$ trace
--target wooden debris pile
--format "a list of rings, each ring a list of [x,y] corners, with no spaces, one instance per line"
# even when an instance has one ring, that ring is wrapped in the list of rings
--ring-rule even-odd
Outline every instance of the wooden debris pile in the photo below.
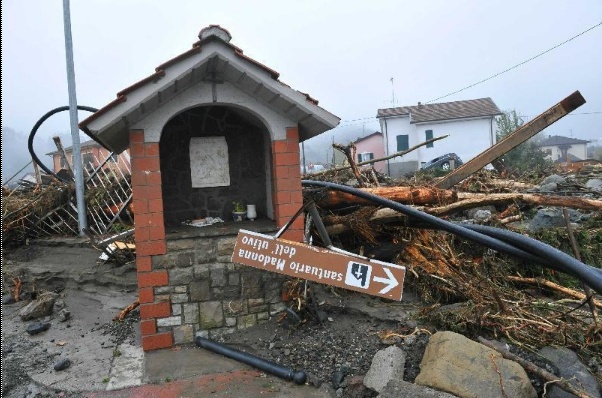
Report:
[[[588,357],[602,357],[602,322],[597,312],[602,308],[602,299],[598,296],[591,297],[576,279],[543,267],[505,256],[448,233],[426,229],[424,223],[387,208],[382,208],[352,195],[332,190],[305,188],[304,201],[315,201],[334,246],[369,257],[404,265],[408,268],[405,286],[419,293],[429,307],[420,315],[444,328],[474,336],[483,335],[498,338],[503,337],[526,349],[535,349],[547,345],[562,345],[576,350]],[[350,169],[329,171],[307,177],[344,184],[364,182],[362,190],[421,210],[429,214],[458,221],[466,220],[470,211],[487,208],[492,217],[471,221],[502,228],[509,228],[525,233],[522,224],[540,207],[551,207],[576,209],[588,214],[589,221],[582,224],[573,237],[575,245],[568,245],[571,226],[552,229],[565,236],[562,245],[555,246],[576,256],[575,248],[594,254],[582,256],[589,265],[602,267],[602,236],[602,194],[589,191],[582,184],[573,182],[564,189],[552,194],[537,192],[533,181],[520,181],[501,178],[496,171],[482,170],[465,179],[453,189],[436,189],[437,177],[419,174],[405,180],[378,179],[376,172],[353,167],[353,157],[349,155]],[[532,236],[544,241],[550,229],[538,233],[530,232]],[[312,231],[313,243],[321,244],[318,231]],[[586,175],[591,177],[595,170],[589,169]]]
[[[63,182],[53,178],[41,184],[30,183],[12,190],[4,187],[2,191],[3,199],[2,217],[3,221],[3,232],[2,241],[3,247],[18,246],[23,244],[29,239],[50,236],[78,236],[78,218],[74,182]],[[86,180],[85,200],[89,231],[95,235],[104,235],[122,231],[133,225],[133,212],[131,208],[131,188],[128,176],[115,174],[101,170],[88,176]]]

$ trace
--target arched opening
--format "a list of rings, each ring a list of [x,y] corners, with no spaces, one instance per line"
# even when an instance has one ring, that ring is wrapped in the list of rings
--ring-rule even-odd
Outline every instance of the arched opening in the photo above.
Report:
[[[215,105],[191,108],[180,113],[167,122],[162,131],[159,145],[165,226],[179,225],[184,221],[207,217],[219,217],[226,221],[230,220],[234,201],[241,201],[245,204],[256,204],[259,219],[272,216],[269,181],[271,158],[269,131],[260,120],[249,112],[233,107]],[[208,173],[206,184],[203,181],[204,176],[199,174]],[[217,180],[209,175],[214,172],[218,173]],[[198,150],[191,155],[191,144]],[[227,162],[223,157],[227,153]]]

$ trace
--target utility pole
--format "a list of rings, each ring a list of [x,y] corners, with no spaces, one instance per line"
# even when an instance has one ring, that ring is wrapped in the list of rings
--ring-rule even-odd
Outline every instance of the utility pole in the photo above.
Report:
[[[69,0],[63,0],[64,28],[66,59],[66,66],[68,87],[69,101],[70,124],[72,137],[73,155],[72,163],[74,175],[79,230],[80,236],[84,236],[84,229],[87,228],[87,220],[84,193],[84,183],[78,123],[77,104],[75,77],[73,55],[73,46],[71,30],[70,13],[70,4]]]
[[[390,78],[392,89],[392,107],[395,107],[395,101],[394,84],[394,78],[392,77]]]

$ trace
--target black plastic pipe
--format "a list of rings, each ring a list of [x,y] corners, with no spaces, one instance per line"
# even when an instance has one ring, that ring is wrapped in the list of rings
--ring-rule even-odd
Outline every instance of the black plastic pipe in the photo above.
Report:
[[[32,129],[28,138],[28,149],[33,160],[35,162],[48,174],[53,176],[58,179],[64,182],[69,182],[71,181],[60,177],[55,173],[43,164],[36,154],[33,148],[33,141],[39,127],[49,118],[54,114],[69,110],[69,106],[63,106],[54,109],[48,112],[39,119],[36,123]],[[87,106],[79,105],[77,107],[78,110],[82,110],[94,113],[99,109]]]
[[[320,181],[302,180],[302,186],[317,186],[342,191],[366,199],[375,203],[392,209],[425,222],[434,228],[453,233],[491,248],[526,260],[536,262],[546,267],[561,271],[576,277],[598,293],[602,295],[602,273],[598,269],[585,264],[566,254],[544,243],[516,233],[495,228],[468,224],[464,226],[444,220],[399,203],[369,193],[361,190],[338,184]]]
[[[243,363],[247,364],[281,378],[289,381],[293,381],[299,385],[304,384],[307,378],[305,371],[296,371],[291,368],[283,366],[255,355],[244,352],[210,340],[199,336],[197,336],[195,340],[196,345],[200,347],[236,360]]]

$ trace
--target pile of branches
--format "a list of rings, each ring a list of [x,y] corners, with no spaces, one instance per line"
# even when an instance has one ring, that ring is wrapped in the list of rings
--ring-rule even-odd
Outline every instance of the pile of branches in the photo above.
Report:
[[[73,196],[75,191],[74,184],[66,184],[55,179],[46,185],[38,184],[27,189],[9,189],[3,188],[2,192],[3,198],[2,218],[3,224],[2,245],[15,246],[20,245],[28,239],[37,236],[36,230],[41,221],[51,214],[67,204]],[[73,228],[77,231],[77,219],[73,220],[65,219],[67,223],[71,222]]]
[[[587,357],[602,357],[602,322],[597,312],[602,308],[602,298],[589,296],[576,279],[468,242],[448,233],[425,228],[425,224],[388,208],[377,207],[371,202],[343,192],[306,187],[303,200],[316,202],[329,235],[335,246],[364,256],[407,266],[405,287],[414,289],[428,306],[420,314],[424,319],[441,327],[475,337],[484,335],[495,338],[505,338],[523,349],[532,350],[549,345],[564,346],[575,350]],[[532,180],[516,181],[503,178],[495,171],[483,170],[467,178],[452,191],[433,188],[438,179],[432,174],[420,173],[403,180],[382,179],[383,183],[376,183],[374,171],[358,168],[350,168],[325,172],[310,178],[345,184],[364,180],[363,191],[414,207],[434,216],[463,220],[467,210],[487,206],[496,207],[491,218],[485,224],[502,228],[511,228],[540,206],[580,209],[590,213],[590,223],[581,225],[585,232],[576,232],[576,245],[568,245],[569,237],[557,238],[571,228],[555,228],[555,237],[564,243],[548,242],[556,247],[578,257],[575,247],[581,243],[585,260],[600,268],[602,264],[590,262],[602,248],[602,203],[600,194],[589,192],[581,183],[573,183],[559,195],[537,194]],[[312,231],[313,243],[322,244],[317,231]],[[551,233],[546,229],[537,238],[544,241]]]

